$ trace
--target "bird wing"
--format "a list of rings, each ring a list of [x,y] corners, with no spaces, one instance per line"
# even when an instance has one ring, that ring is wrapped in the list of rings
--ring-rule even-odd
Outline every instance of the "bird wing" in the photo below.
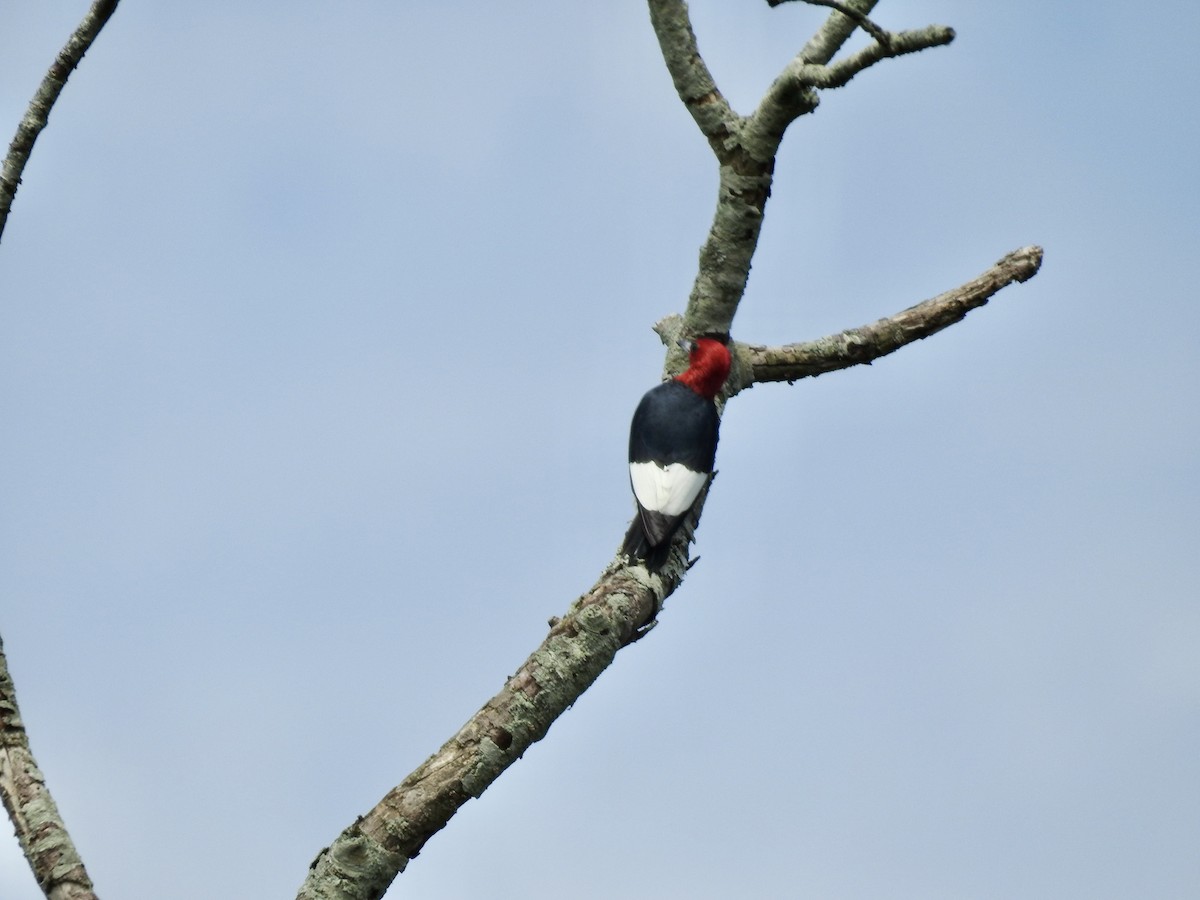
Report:
[[[708,478],[708,473],[692,471],[681,463],[672,463],[664,466],[651,462],[630,462],[630,475],[632,488],[639,505],[649,511],[672,517],[679,516],[689,510]]]

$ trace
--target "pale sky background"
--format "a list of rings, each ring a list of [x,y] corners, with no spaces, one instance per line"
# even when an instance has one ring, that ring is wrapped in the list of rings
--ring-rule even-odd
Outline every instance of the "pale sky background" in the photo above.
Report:
[[[612,556],[632,511],[625,468],[628,417],[663,361],[651,323],[684,305],[714,204],[715,161],[671,87],[642,3],[125,2],[69,84],[26,171],[0,254],[0,628],[38,758],[102,896],[116,900],[252,900],[293,896],[316,852],[450,736],[504,681]],[[735,338],[770,343],[814,338],[889,314],[970,279],[1012,248],[1045,245],[1043,273],[942,334],[863,369],[747,392],[729,406],[694,569],[649,638],[628,649],[538,745],[429,843],[388,895],[418,898],[956,899],[1200,898],[1200,428],[1196,256],[1200,231],[1197,3],[882,2],[876,19],[892,29],[946,23],[959,31],[953,46],[882,64],[835,93],[789,133]],[[825,16],[817,8],[708,1],[692,5],[701,47],[727,97],[744,113]],[[45,69],[88,4],[83,0],[4,0],[0,8],[0,127],[5,145]],[[0,897],[32,900],[38,893],[8,828],[0,845]]]

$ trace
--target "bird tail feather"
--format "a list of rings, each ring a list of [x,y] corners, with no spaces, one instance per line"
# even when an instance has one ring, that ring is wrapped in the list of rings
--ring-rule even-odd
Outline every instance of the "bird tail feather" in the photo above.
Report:
[[[665,565],[670,553],[671,543],[669,539],[656,546],[651,544],[646,534],[640,515],[635,515],[623,542],[622,551],[631,561],[641,561],[650,572],[657,572]]]

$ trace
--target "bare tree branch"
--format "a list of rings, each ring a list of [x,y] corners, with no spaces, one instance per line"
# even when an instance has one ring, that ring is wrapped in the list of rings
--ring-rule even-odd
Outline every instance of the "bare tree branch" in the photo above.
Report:
[[[976,278],[962,285],[877,322],[811,341],[775,347],[741,344],[735,347],[737,384],[727,384],[726,393],[730,396],[757,383],[793,381],[871,362],[915,341],[928,337],[964,319],[968,312],[984,305],[1006,285],[1027,281],[1038,272],[1044,255],[1041,246],[1027,246],[1010,253]]]
[[[880,28],[864,16],[875,4],[861,0],[858,4],[838,3],[838,8],[847,10],[833,13],[822,28],[788,64],[766,92],[756,111],[749,117],[746,131],[769,146],[777,146],[787,128],[794,120],[818,107],[819,99],[814,89],[831,89],[843,86],[857,74],[879,61],[950,43],[955,35],[952,28],[933,25],[917,30],[892,33]],[[870,23],[868,30],[875,39],[870,45],[844,59],[829,62],[853,31],[856,21]]]
[[[886,41],[873,43],[848,57],[825,66],[803,62],[798,58],[791,63],[776,84],[786,83],[786,79],[795,79],[799,85],[828,89],[842,87],[861,71],[882,60],[913,53],[950,43],[955,37],[954,30],[945,26],[932,25],[922,29],[888,34]]]
[[[769,88],[755,113],[749,117],[738,116],[724,100],[700,54],[685,3],[680,0],[649,0],[651,21],[678,94],[701,128],[721,166],[717,206],[710,232],[701,250],[699,267],[685,313],[687,329],[694,333],[728,333],[744,292],[773,180],[775,155],[786,128],[796,118],[817,108],[816,87],[835,87],[878,60],[945,43],[953,38],[952,30],[937,26],[887,37],[886,43],[874,42],[868,48],[833,66],[825,66],[856,27],[853,16],[864,17],[874,6],[873,0],[853,0],[844,4],[850,16],[836,11]]]
[[[379,897],[406,865],[470,798],[477,797],[551,727],[556,718],[569,708],[608,666],[619,649],[637,640],[649,628],[665,597],[675,589],[687,564],[680,556],[656,576],[619,558],[606,570],[593,588],[574,602],[564,617],[551,619],[549,635],[500,690],[457,733],[364,816],[358,819],[315,859],[296,900],[366,900]],[[675,543],[675,553],[685,550],[699,515],[698,510],[684,526],[688,537]]]
[[[831,14],[822,26],[805,45],[798,55],[806,61],[817,64],[826,64],[833,58],[853,33],[858,24],[853,16],[836,12]],[[847,0],[843,5],[845,9],[865,18],[877,4],[878,0]],[[778,1],[770,5],[779,5]]]
[[[18,706],[14,687],[0,640],[0,797],[16,832],[21,848],[44,895],[52,900],[95,900],[92,882],[73,843],[30,748]],[[51,65],[31,101],[0,168],[0,236],[3,232],[23,173],[39,133],[47,126],[49,115],[69,77],[117,7],[119,0],[96,0]]]
[[[712,75],[700,54],[686,5],[682,0],[648,0],[652,25],[659,40],[664,58],[678,94],[702,132],[719,155],[719,148],[729,135],[739,130],[741,118],[731,107],[718,88]]]
[[[678,587],[690,565],[686,556],[708,491],[704,491],[673,545],[671,562],[656,575],[619,557],[607,568],[593,588],[573,603],[563,619],[553,618],[549,635],[500,690],[443,746],[317,856],[296,900],[369,900],[380,896],[407,864],[470,798],[479,796],[534,743],[545,736],[554,720],[575,702],[613,660],[620,649],[636,641],[652,627],[665,599]],[[1039,271],[1042,248],[1031,246],[1012,252],[972,281],[879,322],[815,341],[775,348],[736,344],[734,371],[725,393],[728,398],[758,382],[796,380],[872,361],[961,320],[1008,284],[1026,281]],[[666,344],[685,329],[683,318],[672,315],[655,326]]]
[[[0,639],[0,794],[24,854],[43,893],[52,900],[95,900],[92,883],[73,844],[30,748],[17,703],[14,686]]]
[[[744,143],[746,120],[734,113],[719,92],[699,53],[686,4],[680,0],[649,0],[651,19],[666,64],[681,99],[701,128],[721,166],[717,208],[710,231],[701,252],[699,268],[687,306],[687,324],[695,333],[728,332],[744,289],[771,185],[776,145],[759,140],[749,148]]]
[[[480,796],[590,686],[621,649],[644,635],[690,566],[686,555],[707,494],[703,492],[673,541],[670,560],[656,574],[619,556],[561,618],[551,619],[549,635],[499,691],[452,738],[317,856],[297,900],[377,900],[406,865],[470,798]],[[775,82],[752,117],[738,116],[721,93],[700,54],[683,0],[648,0],[651,20],[677,91],[721,164],[718,205],[681,328],[694,333],[728,332],[743,294],[773,178],[776,152],[788,123],[817,106],[816,89],[840,86],[879,60],[949,42],[954,32],[936,27],[891,35],[867,19],[875,0],[812,0],[836,10]],[[737,345],[737,368],[726,396],[760,381],[790,380],[867,362],[956,322],[1007,284],[1033,276],[1041,260],[1040,248],[1026,248],[1007,257],[977,280],[880,322],[815,342],[778,348]],[[0,647],[0,791],[36,876],[48,896],[70,900],[95,897],[89,880],[31,755]],[[0,171],[0,234],[3,228],[29,155],[66,81],[117,6],[118,0],[97,0],[44,79],[20,125]],[[840,62],[831,62],[855,28],[862,26],[875,42]]]
[[[0,238],[3,233],[11,207],[21,180],[21,176],[38,136],[47,125],[50,112],[72,71],[78,66],[84,55],[118,6],[119,0],[96,0],[56,58],[44,77],[18,127],[0,171]]]

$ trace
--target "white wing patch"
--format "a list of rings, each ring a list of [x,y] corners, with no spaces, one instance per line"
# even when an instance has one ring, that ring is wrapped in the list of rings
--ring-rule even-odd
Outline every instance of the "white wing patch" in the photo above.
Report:
[[[709,473],[699,473],[689,469],[681,463],[671,463],[665,467],[653,462],[636,462],[629,465],[633,492],[639,504],[648,510],[669,516],[679,516],[690,508],[707,480]]]

